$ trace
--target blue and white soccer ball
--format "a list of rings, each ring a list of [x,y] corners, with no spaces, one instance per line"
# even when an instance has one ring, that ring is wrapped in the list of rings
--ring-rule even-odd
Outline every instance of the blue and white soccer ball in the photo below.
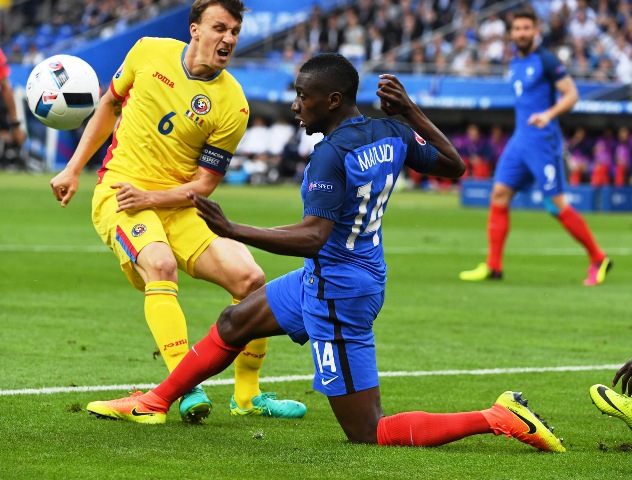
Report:
[[[34,116],[46,126],[59,130],[69,130],[79,128],[86,118],[92,114],[98,105],[100,90],[98,78],[92,67],[86,62],[78,57],[67,55],[55,55],[46,59],[34,67],[28,78],[26,88],[27,103]]]

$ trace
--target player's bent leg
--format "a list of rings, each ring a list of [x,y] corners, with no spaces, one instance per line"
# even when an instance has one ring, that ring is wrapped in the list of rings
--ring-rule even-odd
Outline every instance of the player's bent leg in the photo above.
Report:
[[[238,305],[227,307],[205,337],[195,344],[165,381],[151,391],[143,395],[138,391],[130,397],[109,401],[91,402],[88,406],[89,411],[102,417],[126,420],[139,423],[164,423],[170,405],[202,382],[226,369],[234,360],[248,342],[256,338],[284,334],[269,307],[265,293],[265,288],[261,288]],[[218,325],[222,325],[223,335],[220,335]]]
[[[265,285],[247,297],[240,303],[226,307],[220,315],[216,323],[216,327],[221,340],[229,345],[243,347],[251,341],[257,339],[286,334],[277,321],[268,303]]]
[[[230,402],[230,410],[232,415],[259,415],[277,418],[302,418],[307,410],[304,404],[291,400],[277,400],[274,392],[262,393],[259,387],[259,377],[267,349],[267,338],[259,338],[249,342],[244,350],[235,360],[235,390]],[[265,278],[263,272],[247,249],[243,244],[225,238],[216,238],[196,260],[194,267],[195,276],[219,284],[233,295],[233,305],[241,300],[265,284]]]
[[[285,331],[280,327],[267,301],[265,286],[247,297],[244,301],[226,308],[218,320],[217,325],[218,331],[223,340],[230,344],[236,345],[248,342],[244,350],[235,360],[236,378],[235,395],[231,398],[230,411],[232,415],[241,416],[256,415],[277,418],[302,418],[305,414],[307,409],[304,404],[293,400],[277,400],[275,392],[261,392],[258,381],[259,373],[265,352],[268,336],[284,335]],[[250,375],[245,375],[244,369],[250,369]],[[248,376],[256,381],[244,384],[249,381]],[[237,399],[237,393],[241,394],[241,398]],[[250,352],[249,356],[243,353]],[[237,385],[238,380],[241,384]]]
[[[337,419],[350,442],[376,444],[384,446],[403,446],[434,447],[458,440],[474,434],[491,433],[491,428],[482,412],[472,412],[436,414],[421,411],[400,413],[390,416],[384,416],[381,405],[379,387],[374,387],[360,392],[328,398]]]
[[[240,301],[265,284],[265,276],[262,269],[255,261],[249,250],[242,244],[233,240],[220,237],[212,241],[208,246],[196,259],[191,274],[194,278],[199,278],[217,284],[229,292],[234,299]]]
[[[336,396],[328,396],[329,403],[338,421],[349,441],[355,443],[378,444],[378,424],[384,416],[382,408],[379,386],[353,393]]]
[[[632,399],[616,392],[612,389],[604,385],[596,384],[591,387],[589,392],[593,403],[603,414],[620,419],[632,430]]]
[[[177,277],[177,263],[171,249],[167,244],[160,242],[155,242],[146,246],[139,254],[136,268],[146,281],[145,292],[145,317],[160,352],[170,372],[173,371],[188,351],[188,337],[186,320],[177,298],[178,294]],[[189,423],[197,423],[209,416],[212,408],[212,402],[200,386],[197,386],[180,398],[179,412],[183,421]]]
[[[377,431],[378,444],[383,445],[391,445],[433,447],[456,441],[471,435],[490,433],[507,435],[541,450],[559,452],[565,451],[560,440],[555,437],[544,423],[526,407],[526,403],[517,392],[505,392],[490,409],[481,411],[450,413],[406,412],[380,419]]]

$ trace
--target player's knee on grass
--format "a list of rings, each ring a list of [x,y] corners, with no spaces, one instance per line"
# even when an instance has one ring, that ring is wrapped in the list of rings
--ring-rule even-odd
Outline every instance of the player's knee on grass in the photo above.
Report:
[[[381,404],[379,387],[376,387],[351,394],[336,396],[329,396],[328,399],[334,413],[340,425],[349,441],[354,443],[377,444],[378,440],[377,435],[377,427],[380,420],[384,415]]]

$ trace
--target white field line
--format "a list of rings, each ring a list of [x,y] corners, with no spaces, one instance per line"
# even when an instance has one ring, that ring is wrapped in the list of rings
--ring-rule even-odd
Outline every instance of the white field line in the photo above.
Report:
[[[406,377],[439,376],[474,375],[479,376],[490,375],[532,373],[549,372],[566,372],[608,370],[613,372],[619,369],[621,365],[611,365],[568,366],[550,367],[504,368],[489,369],[459,370],[422,371],[410,372],[397,371],[389,372],[380,372],[379,377]],[[21,395],[30,395],[77,392],[112,391],[130,391],[136,388],[143,390],[155,388],[157,384],[140,384],[132,385],[123,385],[78,386],[72,387],[49,387],[13,390],[0,390],[0,396]],[[310,381],[314,375],[293,375],[291,376],[265,377],[260,379],[260,383],[279,383],[297,381]],[[223,385],[229,385],[234,384],[234,379],[217,379],[203,382],[204,386]]]
[[[0,244],[0,252],[37,253],[50,253],[54,252],[71,253],[101,253],[110,251],[106,246],[101,245],[5,245]],[[454,247],[422,245],[408,247],[385,247],[386,254],[397,255],[440,254],[444,253],[468,255],[487,255],[487,247]],[[563,248],[539,248],[535,247],[527,248],[506,248],[506,256],[585,256],[584,250],[579,246]],[[632,256],[632,247],[614,247],[606,249],[609,255],[616,256]]]
[[[109,252],[110,250],[104,245],[26,245],[4,245],[0,244],[0,252],[38,253],[50,253],[54,252],[75,253]]]

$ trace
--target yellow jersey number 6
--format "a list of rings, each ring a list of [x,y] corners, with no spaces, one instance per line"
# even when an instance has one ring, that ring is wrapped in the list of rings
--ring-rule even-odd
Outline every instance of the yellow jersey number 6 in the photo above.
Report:
[[[168,135],[173,130],[174,126],[173,122],[170,119],[176,115],[176,113],[172,111],[163,117],[160,121],[158,125],[158,131],[163,135]]]

